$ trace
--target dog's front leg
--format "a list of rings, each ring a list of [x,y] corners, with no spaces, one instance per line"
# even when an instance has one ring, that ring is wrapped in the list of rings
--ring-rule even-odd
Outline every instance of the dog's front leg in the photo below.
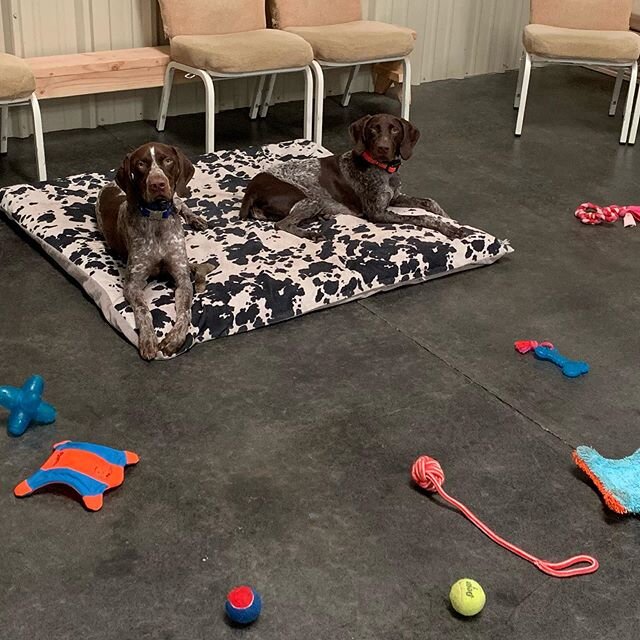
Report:
[[[406,204],[407,200],[401,201],[404,203],[399,205],[396,199],[388,199],[382,196],[363,203],[366,217],[372,222],[376,223],[399,224],[410,224],[425,228],[431,229],[451,239],[462,238],[465,234],[465,230],[456,227],[446,220],[436,217],[425,215],[404,215],[391,211],[386,207],[390,204],[397,206],[418,206]]]
[[[208,222],[204,217],[194,214],[188,206],[176,195],[174,198],[174,203],[178,212],[183,218],[187,224],[191,226],[196,230],[203,230],[208,228]]]
[[[125,278],[123,294],[125,298],[132,308],[139,336],[139,354],[146,360],[151,360],[156,357],[158,350],[158,344],[153,325],[153,320],[144,295],[144,291],[149,275],[149,271],[138,266],[132,265],[130,260]]]
[[[390,203],[391,206],[405,207],[410,208],[418,208],[448,218],[450,217],[436,201],[430,198],[424,198],[409,196],[404,194],[398,193],[392,199]]]
[[[176,320],[174,325],[159,345],[159,349],[167,356],[175,354],[185,341],[191,322],[191,309],[193,298],[193,287],[190,275],[191,271],[185,253],[170,260],[165,259],[165,264],[169,274],[173,277],[175,285],[175,296]]]

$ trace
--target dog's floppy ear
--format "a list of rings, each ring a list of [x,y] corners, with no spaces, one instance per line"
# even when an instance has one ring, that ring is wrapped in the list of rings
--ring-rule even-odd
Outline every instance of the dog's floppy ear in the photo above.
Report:
[[[190,190],[187,186],[194,175],[195,169],[192,163],[182,151],[176,147],[172,147],[173,151],[177,154],[179,172],[176,181],[176,194],[181,197],[190,197]]]
[[[407,120],[402,118],[398,118],[402,128],[403,134],[402,140],[400,146],[400,154],[403,160],[407,160],[413,155],[413,150],[421,135],[419,130]]]
[[[354,150],[358,153],[362,153],[366,150],[365,139],[365,131],[368,123],[372,117],[370,114],[359,119],[351,124],[349,130],[350,135],[355,145]]]
[[[116,184],[129,196],[133,190],[133,183],[130,165],[130,154],[127,154],[123,160],[116,174],[115,179]]]

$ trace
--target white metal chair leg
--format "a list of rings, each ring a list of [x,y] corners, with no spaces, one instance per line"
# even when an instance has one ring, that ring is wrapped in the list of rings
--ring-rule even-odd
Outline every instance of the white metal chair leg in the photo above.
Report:
[[[640,122],[640,91],[637,91],[637,97],[635,107],[633,110],[632,122],[627,142],[631,145],[635,144],[637,136],[638,129]]]
[[[167,67],[165,75],[162,93],[156,127],[158,131],[163,131],[165,128],[167,114],[173,81],[174,77],[175,69],[172,62],[170,62]]]
[[[271,102],[277,76],[275,73],[270,76],[266,94],[259,114],[260,118],[266,118]]]
[[[402,102],[401,107],[401,117],[408,120],[410,115],[411,93],[411,63],[409,57],[406,57],[402,59],[403,67]]]
[[[47,178],[42,123],[41,114],[39,104],[35,92],[30,96],[30,101],[33,115],[34,129],[34,137],[36,154],[36,158],[38,170],[38,177],[40,181],[45,181]]]
[[[521,136],[528,93],[531,71],[532,65],[531,56],[525,51],[525,56],[521,91],[515,133],[516,136]]]
[[[4,105],[0,107],[0,153],[6,154],[8,149],[8,141],[9,109],[8,105]]]
[[[360,65],[355,65],[351,70],[349,76],[342,99],[340,104],[344,107],[347,107],[349,105],[351,97],[352,86],[356,76],[360,69]]]
[[[524,68],[525,64],[525,54],[523,53],[521,57],[516,88],[516,91],[514,101],[514,109],[518,109],[520,105],[522,84]]]
[[[313,140],[313,112],[314,98],[313,94],[314,80],[311,68],[308,66],[303,69],[305,80],[304,116],[303,137],[307,140]]]
[[[315,93],[314,102],[314,113],[313,118],[314,122],[313,131],[313,141],[319,145],[322,145],[323,129],[323,117],[324,95],[324,78],[323,71],[319,63],[315,59],[311,63],[311,68],[314,78]]]
[[[625,73],[625,67],[619,69],[617,75],[609,110],[609,116],[615,116],[620,95],[623,81]]]
[[[631,67],[631,71],[630,80],[622,128],[620,139],[620,143],[623,144],[627,143],[628,139],[629,128],[632,116],[633,107],[635,94],[637,86],[638,70],[638,62],[634,61]]]
[[[266,75],[260,75],[256,88],[254,99],[252,106],[250,110],[250,119],[254,120],[257,118],[259,109],[262,102],[262,96],[266,79]]]
[[[206,107],[205,111],[206,127],[206,142],[205,149],[206,153],[213,153],[215,149],[215,92],[213,80],[209,74],[205,72],[201,72],[198,74],[203,81],[205,88],[205,93]]]

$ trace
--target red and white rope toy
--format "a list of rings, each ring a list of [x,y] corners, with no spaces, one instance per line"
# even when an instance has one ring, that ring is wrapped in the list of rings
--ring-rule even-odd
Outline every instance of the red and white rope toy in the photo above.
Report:
[[[592,203],[583,203],[575,210],[575,217],[579,219],[583,224],[595,225],[605,223],[615,223],[618,219],[622,219],[625,227],[636,226],[636,221],[640,222],[640,206],[625,206],[611,205],[602,207]]]
[[[443,470],[438,461],[428,456],[420,456],[413,465],[411,473],[413,481],[420,487],[430,492],[437,492],[441,497],[460,511],[478,528],[492,540],[504,548],[533,564],[541,571],[553,577],[565,578],[589,574],[597,571],[599,564],[595,558],[587,555],[578,555],[563,561],[554,563],[537,558],[505,540],[499,536],[480,520],[464,505],[447,494],[442,487],[445,478]],[[573,566],[584,563],[587,565],[578,567]]]

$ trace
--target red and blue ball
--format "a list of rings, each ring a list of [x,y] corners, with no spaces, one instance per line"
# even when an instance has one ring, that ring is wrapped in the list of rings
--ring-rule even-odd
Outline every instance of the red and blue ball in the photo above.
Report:
[[[248,586],[243,585],[233,588],[227,596],[225,607],[226,612],[231,621],[237,624],[245,625],[253,622],[259,617],[262,607],[262,602],[259,593]]]

